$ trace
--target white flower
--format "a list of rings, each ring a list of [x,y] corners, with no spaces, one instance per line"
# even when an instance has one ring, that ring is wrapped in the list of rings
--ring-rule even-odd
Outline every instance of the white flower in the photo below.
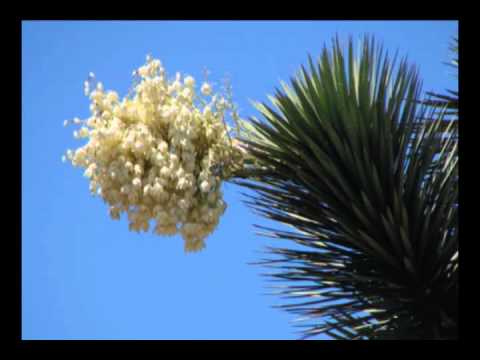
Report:
[[[161,61],[159,59],[155,59],[152,61],[152,65],[150,65],[157,69],[160,69],[161,67]]]
[[[143,192],[144,194],[144,195],[148,196],[150,194],[152,187],[151,188],[150,184],[147,184],[144,188]]]
[[[168,167],[164,166],[165,167],[162,167],[160,171],[160,175],[163,177],[168,177],[170,175],[170,171]]]
[[[132,182],[132,185],[137,188],[141,186],[141,182],[142,183],[140,178],[136,177],[138,178],[134,178]]]
[[[195,83],[195,81],[193,77],[189,76],[186,76],[184,80],[184,84],[188,87],[193,87]]]
[[[188,88],[184,88],[182,92],[182,96],[185,98],[190,98],[192,94],[192,91]]]
[[[148,68],[145,66],[143,66],[138,69],[138,74],[143,77],[147,77],[148,73]]]
[[[112,91],[107,94],[107,100],[110,102],[114,102],[118,101],[118,94],[116,92]]]
[[[82,127],[78,133],[78,137],[88,137],[89,133],[89,132],[88,128],[84,127]]]
[[[178,180],[177,187],[180,190],[186,189],[184,188],[187,186],[187,182],[185,178],[181,178]]]
[[[210,190],[210,184],[206,181],[202,181],[202,184],[201,182],[200,187],[201,191],[206,193],[207,192]]]
[[[183,199],[181,199],[178,203],[180,208],[184,210],[187,210],[189,206],[189,204],[187,200]]]
[[[183,177],[185,173],[184,169],[180,167],[176,172],[175,175],[178,179],[179,178]]]
[[[204,82],[201,87],[201,92],[202,94],[207,96],[211,95],[212,90],[210,84],[206,82]]]
[[[92,177],[92,171],[89,169],[87,169],[86,171],[85,169],[84,176],[88,178]]]
[[[143,173],[143,169],[142,168],[139,164],[135,164],[134,169],[134,173],[137,175],[141,175]]]

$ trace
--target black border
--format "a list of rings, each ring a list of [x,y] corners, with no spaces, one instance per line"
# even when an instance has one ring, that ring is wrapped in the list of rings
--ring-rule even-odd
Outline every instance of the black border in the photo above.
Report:
[[[118,350],[124,354],[138,354],[139,350],[155,351],[160,356],[170,349],[177,358],[187,350],[198,356],[210,354],[203,351],[211,346],[215,352],[227,357],[246,354],[274,356],[277,351],[286,356],[291,355],[287,350],[292,349],[291,354],[301,356],[300,348],[310,349],[321,353],[333,350],[337,352],[350,351],[367,356],[373,355],[370,351],[378,346],[372,345],[356,345],[351,342],[347,345],[343,342],[321,341],[242,341],[257,348],[253,351],[234,340],[223,341],[191,340],[168,341],[162,340],[21,340],[21,269],[21,236],[22,232],[21,155],[22,127],[21,123],[22,43],[22,21],[37,20],[113,20],[117,21],[142,20],[199,20],[240,20],[233,17],[218,18],[206,16],[199,18],[189,18],[172,16],[152,18],[123,18],[82,16],[74,18],[61,18],[25,16],[16,16],[11,23],[16,30],[15,45],[17,77],[13,71],[7,73],[15,78],[10,84],[18,84],[18,103],[17,107],[18,113],[17,121],[12,121],[16,126],[18,145],[16,153],[17,174],[21,177],[15,183],[18,196],[12,203],[18,204],[18,238],[5,237],[4,241],[13,247],[14,257],[5,254],[6,258],[19,260],[14,266],[14,276],[8,276],[12,280],[12,303],[9,308],[5,308],[12,321],[9,331],[15,350],[19,350],[23,353],[33,351],[43,353],[47,351],[73,351],[80,353],[94,349],[96,353]],[[325,17],[292,17],[271,19],[255,19],[250,17],[242,18],[242,20],[334,20],[339,21],[364,20],[455,20],[459,21],[459,59],[461,71],[459,75],[460,109],[460,120],[464,118],[467,111],[466,100],[467,92],[463,90],[466,85],[468,67],[466,67],[466,21],[457,16],[411,18],[411,17],[395,17],[389,16],[381,18],[363,17],[365,18],[335,16]],[[466,198],[466,185],[468,177],[466,173],[468,153],[467,148],[470,124],[460,121],[460,128],[460,190],[460,225],[461,233],[469,233],[465,230],[467,210],[463,210]],[[435,349],[446,355],[446,349],[457,350],[451,347],[459,341],[435,342]],[[465,276],[470,272],[463,267],[469,263],[464,260],[460,271]],[[462,258],[468,259],[469,251],[465,250],[461,253]],[[467,333],[460,331],[459,340],[463,340]],[[465,300],[462,287],[459,295],[461,301]],[[405,349],[412,355],[408,348],[401,346],[394,351]],[[391,353],[383,351],[384,356],[391,356]],[[395,344],[382,342],[382,346]],[[469,248],[464,240],[462,247]],[[462,326],[467,319],[461,320]],[[12,190],[8,195],[14,195]],[[422,344],[430,341],[421,341]],[[11,136],[8,140],[15,139]],[[473,159],[468,163],[472,164]]]

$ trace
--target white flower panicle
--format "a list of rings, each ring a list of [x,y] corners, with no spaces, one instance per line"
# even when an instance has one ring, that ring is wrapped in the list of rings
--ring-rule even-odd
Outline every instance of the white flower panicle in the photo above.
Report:
[[[120,100],[116,91],[104,91],[102,83],[93,83],[94,76],[92,72],[85,84],[85,92],[91,101],[91,117],[83,121],[76,117],[71,123],[82,126],[73,134],[77,138],[87,138],[88,143],[74,151],[68,150],[65,157],[74,165],[85,168],[84,174],[89,180],[92,194],[99,194],[110,207],[111,219],[119,219],[122,212],[127,212],[130,231],[149,231],[151,219],[155,222],[154,231],[160,235],[172,235],[180,233],[184,240],[186,251],[198,251],[205,247],[204,239],[213,232],[226,208],[221,189],[221,182],[243,164],[243,153],[230,139],[224,119],[230,103],[220,96],[211,96],[212,88],[206,81],[202,84],[200,94],[195,91],[195,79],[190,75],[181,80],[181,74],[177,73],[173,81],[167,80],[165,71],[159,60],[147,56],[147,63],[134,72],[138,80],[133,90],[133,96]]]

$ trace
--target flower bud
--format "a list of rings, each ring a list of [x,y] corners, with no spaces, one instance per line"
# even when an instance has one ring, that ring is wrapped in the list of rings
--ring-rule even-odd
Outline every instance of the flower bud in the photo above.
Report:
[[[206,82],[204,82],[201,87],[201,92],[202,94],[207,96],[211,95],[212,90],[210,84]]]
[[[184,80],[184,84],[188,87],[193,87],[195,83],[195,81],[193,77],[189,76],[186,76]]]

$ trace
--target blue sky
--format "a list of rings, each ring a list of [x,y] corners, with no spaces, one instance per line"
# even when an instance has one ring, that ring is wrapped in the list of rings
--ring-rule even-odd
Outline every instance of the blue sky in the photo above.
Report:
[[[342,40],[351,34],[356,40],[365,33],[374,34],[392,53],[397,50],[419,66],[425,90],[441,91],[457,87],[451,68],[441,63],[449,60],[448,43],[458,30],[456,21],[307,21],[300,22],[252,21],[210,22],[168,21],[146,22],[29,21],[22,24],[22,339],[296,339],[298,335],[291,322],[295,317],[270,306],[281,303],[277,297],[265,294],[268,283],[260,274],[266,270],[246,263],[260,259],[259,251],[274,241],[255,235],[254,223],[266,225],[266,221],[251,212],[242,202],[241,188],[225,183],[223,188],[228,208],[214,234],[207,239],[207,249],[197,254],[185,254],[181,237],[163,238],[150,233],[140,234],[129,232],[126,220],[111,221],[106,206],[99,198],[90,195],[82,170],[60,162],[65,149],[78,147],[82,143],[72,137],[72,127],[63,128],[64,119],[87,118],[89,101],[83,94],[83,82],[92,70],[106,88],[117,90],[123,97],[131,85],[131,72],[144,63],[146,53],[160,59],[170,74],[180,71],[201,79],[203,68],[209,68],[211,80],[219,82],[228,75],[242,117],[258,115],[248,100],[264,101],[281,80],[288,80],[307,60],[307,53],[317,56],[322,48],[337,32]]]

